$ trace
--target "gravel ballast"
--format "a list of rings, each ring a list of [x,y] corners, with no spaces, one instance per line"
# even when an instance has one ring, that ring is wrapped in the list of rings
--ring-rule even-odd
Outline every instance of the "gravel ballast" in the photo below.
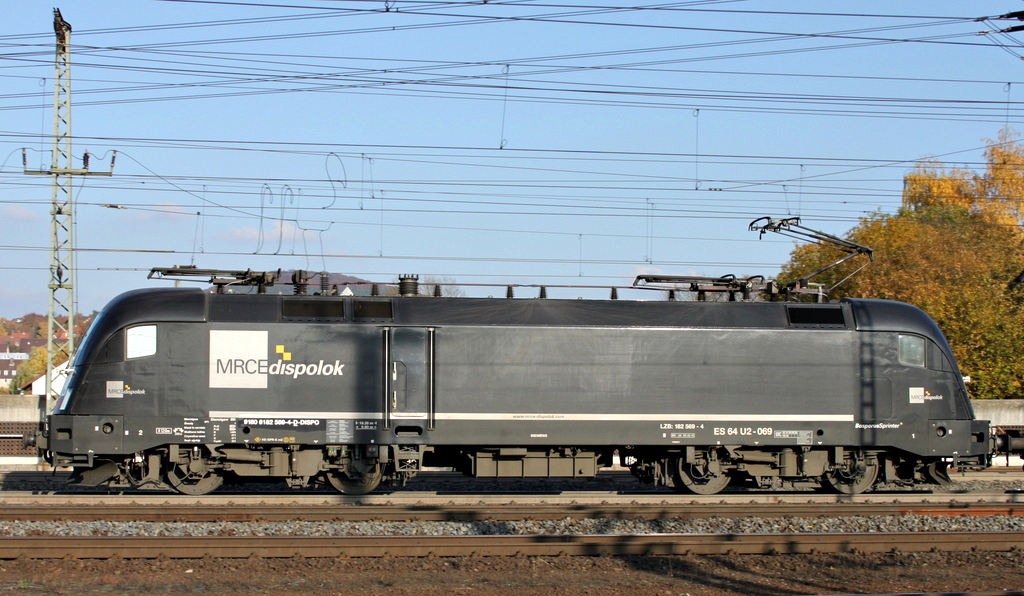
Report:
[[[840,533],[891,532],[967,532],[1024,531],[1024,518],[1015,516],[910,516],[738,518],[682,519],[670,518],[653,520],[571,519],[535,521],[402,522],[121,522],[104,521],[58,522],[30,521],[0,522],[0,536],[157,536],[180,537],[223,536],[442,536],[564,534],[606,535],[671,534]]]

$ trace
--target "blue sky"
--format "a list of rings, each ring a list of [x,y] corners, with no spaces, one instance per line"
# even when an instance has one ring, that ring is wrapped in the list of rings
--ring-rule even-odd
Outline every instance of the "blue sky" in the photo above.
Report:
[[[330,270],[388,283],[402,273],[441,276],[466,284],[628,285],[637,273],[774,276],[792,251],[793,241],[751,233],[746,226],[757,217],[801,216],[804,225],[842,235],[867,213],[898,209],[903,177],[919,159],[935,156],[949,166],[978,169],[984,144],[1007,125],[1021,129],[1023,33],[977,35],[1020,23],[1016,20],[974,21],[1023,9],[1020,1],[893,2],[701,1],[632,5],[610,2],[234,1],[65,1],[58,6],[72,28],[72,89],[75,168],[88,149],[93,170],[107,170],[117,150],[113,177],[75,178],[77,311],[89,313],[123,290],[167,284],[145,279],[150,268],[193,264],[201,268]],[[0,222],[0,318],[47,310],[50,178],[23,174],[22,149],[30,169],[49,169],[53,111],[54,44],[52,3],[8,2],[0,44]],[[551,297],[605,295],[604,290],[549,290]],[[470,295],[504,295],[504,289],[473,285]]]

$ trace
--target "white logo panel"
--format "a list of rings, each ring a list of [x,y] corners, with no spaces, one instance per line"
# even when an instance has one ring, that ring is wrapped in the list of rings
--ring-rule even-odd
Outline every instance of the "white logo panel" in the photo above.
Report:
[[[268,331],[210,330],[209,388],[266,388],[267,387]]]
[[[106,398],[115,398],[119,399],[123,397],[124,389],[124,385],[123,381],[106,381]]]

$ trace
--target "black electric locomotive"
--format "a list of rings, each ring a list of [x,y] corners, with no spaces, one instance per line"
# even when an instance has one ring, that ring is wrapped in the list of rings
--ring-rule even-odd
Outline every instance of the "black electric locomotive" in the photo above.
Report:
[[[985,467],[992,452],[988,421],[976,421],[950,347],[933,321],[916,307],[897,302],[849,299],[831,303],[581,300],[399,296],[320,296],[210,293],[197,289],[148,289],[124,293],[105,307],[81,344],[64,391],[35,443],[53,466],[72,466],[75,480],[87,485],[146,486],[202,495],[225,481],[282,479],[295,488],[326,480],[343,493],[362,494],[386,481],[403,482],[426,466],[450,467],[475,477],[587,477],[617,460],[640,480],[700,494],[714,494],[733,482],[764,486],[820,486],[844,493],[867,491],[877,482],[932,483],[948,482],[947,467]]]

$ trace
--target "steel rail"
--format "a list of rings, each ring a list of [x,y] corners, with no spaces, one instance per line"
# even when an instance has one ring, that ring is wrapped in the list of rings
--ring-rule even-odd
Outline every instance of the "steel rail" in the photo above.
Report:
[[[766,555],[838,553],[995,552],[1018,551],[1024,543],[1024,532],[916,532],[912,533],[874,533],[812,534],[808,533],[699,535],[688,534],[616,535],[390,536],[322,537],[252,536],[175,537],[6,537],[0,541],[0,559],[118,559],[280,558],[441,557],[580,556],[663,555]]]
[[[548,504],[470,505],[343,505],[331,504],[309,505],[285,504],[122,504],[111,502],[89,505],[68,505],[54,502],[33,504],[0,504],[0,521],[114,521],[163,522],[186,521],[192,522],[311,521],[315,522],[348,521],[525,521],[568,519],[705,519],[715,517],[730,519],[751,517],[774,518],[782,517],[919,516],[1024,516],[1024,503],[855,503],[679,504],[604,504],[600,505]]]

